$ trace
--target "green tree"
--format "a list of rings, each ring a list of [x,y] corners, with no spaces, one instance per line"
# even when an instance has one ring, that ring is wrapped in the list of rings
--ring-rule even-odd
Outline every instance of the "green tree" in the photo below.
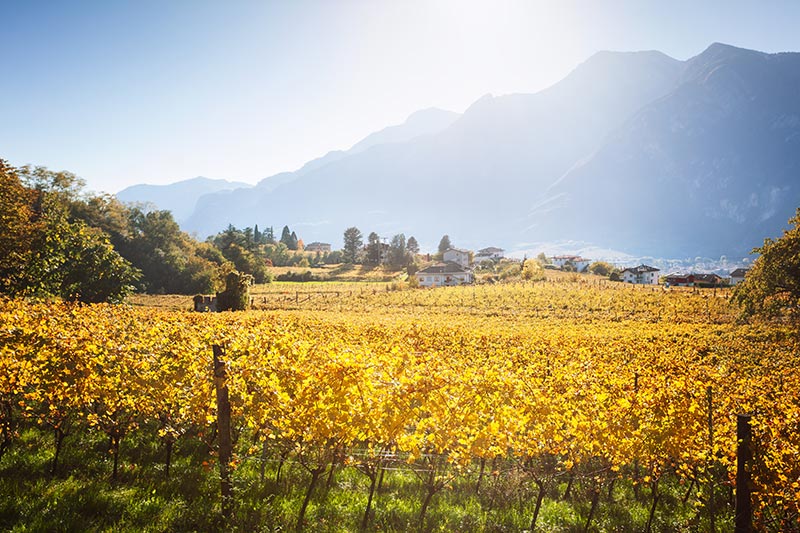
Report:
[[[16,200],[10,198],[6,205],[10,206],[3,217],[3,237],[13,236],[17,238],[17,249],[9,249],[7,257],[8,265],[4,265],[0,285],[7,294],[27,296],[56,296],[65,299],[86,302],[121,301],[133,288],[132,284],[139,278],[139,272],[115,250],[108,237],[101,229],[88,226],[86,222],[74,216],[73,207],[86,201],[81,191],[82,181],[68,172],[52,172],[43,167],[22,167],[19,177],[3,163],[1,171],[3,196],[12,192],[17,195]],[[17,225],[25,217],[30,217],[26,232],[21,233]],[[22,256],[25,262],[23,267],[13,264]],[[3,249],[10,246],[3,240]]]
[[[452,248],[452,244],[448,235],[444,235],[441,239],[438,246],[438,251],[439,255],[441,255],[448,250]]]
[[[197,243],[194,253],[189,255],[182,274],[185,281],[182,294],[206,294],[215,292],[221,284],[222,274],[227,271],[229,263],[219,251],[208,243]]]
[[[264,232],[262,236],[262,242],[265,244],[276,244],[274,229],[271,225]]]
[[[246,310],[250,307],[249,288],[252,283],[252,277],[247,274],[234,271],[227,274],[226,279],[226,287],[224,291],[217,294],[218,306],[219,311],[235,311]]]
[[[227,228],[222,232],[213,237],[212,241],[215,247],[222,251],[234,244],[244,248],[248,245],[246,237],[244,233],[231,224],[229,224]]]
[[[759,315],[769,317],[787,313],[794,319],[800,318],[800,207],[789,221],[791,228],[784,231],[782,236],[776,240],[767,237],[762,246],[752,251],[761,255],[754,262],[744,281],[735,287],[733,300],[740,305],[745,316]]]
[[[368,237],[366,253],[366,260],[368,264],[377,265],[380,263],[381,257],[381,243],[379,235],[375,232],[371,232]]]
[[[363,245],[363,239],[361,231],[356,227],[350,227],[345,230],[343,238],[344,239],[343,254],[343,258],[346,263],[356,263],[358,260],[359,253]]]
[[[32,206],[36,197],[35,191],[25,187],[20,181],[14,168],[9,166],[6,162],[0,159],[0,214],[0,293],[11,294],[23,281],[25,270],[30,258],[32,243],[39,226]]]
[[[252,251],[255,249],[256,245],[255,235],[252,227],[246,227],[242,232],[244,236],[245,246],[248,250]]]
[[[289,264],[290,260],[290,255],[288,247],[282,242],[265,245],[264,252],[265,258],[271,262],[273,266],[285,266]]]
[[[415,256],[420,253],[420,248],[418,242],[414,236],[410,236],[406,244],[406,247],[409,253]]]
[[[524,260],[521,272],[522,279],[528,281],[540,281],[545,279],[544,269],[540,263],[536,260]]]
[[[223,255],[230,261],[239,272],[252,276],[255,283],[265,283],[268,277],[268,273],[265,261],[257,256],[247,249],[233,243],[223,251]]]
[[[223,259],[216,263],[210,254],[201,254],[202,246],[179,228],[168,211],[149,211],[141,206],[124,205],[111,195],[92,195],[83,191],[84,181],[72,173],[51,171],[44,167],[25,166],[16,171],[17,188],[12,195],[28,205],[28,213],[31,217],[26,238],[19,236],[10,221],[2,233],[20,243],[28,242],[25,281],[17,284],[30,294],[81,294],[81,299],[98,300],[104,293],[115,299],[110,289],[91,289],[86,285],[91,282],[88,272],[94,272],[94,282],[111,284],[123,280],[138,279],[139,288],[154,292],[192,293],[213,291]],[[3,191],[12,191],[4,164],[2,171]],[[131,266],[142,272],[142,277],[130,276],[124,271]],[[103,265],[110,270],[108,275],[92,270],[93,265]],[[3,206],[11,206],[7,214],[13,215],[18,204],[3,200]],[[70,265],[78,265],[85,273],[69,272]],[[130,265],[118,264],[115,254],[121,255]],[[3,254],[8,263],[19,256],[12,254]],[[9,280],[14,276],[0,273],[3,280]]]
[[[344,262],[344,256],[342,251],[338,250],[334,250],[326,254],[323,260],[324,264],[338,264]]]
[[[403,267],[409,263],[409,259],[406,244],[406,239],[404,234],[400,233],[401,234],[394,235],[391,241],[389,249],[389,261],[392,266],[396,268]]]
[[[281,235],[279,242],[285,244],[289,250],[291,249],[292,243],[292,236],[291,231],[288,226],[284,226]]]
[[[68,205],[73,201],[77,201],[84,195],[83,190],[86,182],[74,174],[66,171],[52,171],[42,166],[23,166],[18,169],[18,173],[24,185],[35,190],[45,192],[52,197],[58,197],[59,204]]]
[[[130,208],[123,204],[112,195],[103,194],[88,197],[81,201],[70,201],[71,218],[84,221],[88,226],[101,229],[104,233],[108,234],[112,244],[119,250],[121,244],[130,237],[129,216]]]
[[[239,230],[230,224],[227,229],[214,237],[211,241],[216,248],[220,251],[226,260],[231,262],[237,271],[251,275],[256,283],[266,283],[269,277],[266,260],[270,259],[273,265],[287,262],[283,260],[279,261],[270,255],[274,250],[274,246],[258,244],[255,238],[255,231],[250,228]],[[281,244],[285,251],[287,245]]]
[[[588,266],[588,270],[593,274],[601,276],[609,276],[614,269],[613,265],[606,262],[601,261],[597,261]]]
[[[111,302],[120,302],[134,290],[134,284],[139,278],[141,274],[116,252],[105,233],[96,228],[91,228],[81,223],[75,223],[68,226],[68,236],[63,249],[63,263],[56,293],[64,299],[88,303]]]
[[[129,235],[119,246],[120,253],[143,273],[142,288],[150,293],[190,294],[210,292],[214,290],[214,284],[208,284],[209,279],[215,279],[221,264],[208,259],[213,256],[208,253],[200,254],[201,246],[180,229],[169,211],[145,211],[135,206],[129,210]],[[234,227],[229,235],[237,235]]]

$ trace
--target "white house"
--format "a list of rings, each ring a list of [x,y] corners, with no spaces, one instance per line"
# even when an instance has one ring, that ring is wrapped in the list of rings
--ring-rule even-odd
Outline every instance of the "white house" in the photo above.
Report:
[[[473,279],[473,273],[455,262],[446,262],[444,263],[437,263],[419,271],[415,274],[420,286],[426,287],[445,286],[452,286],[472,283]]]
[[[464,268],[468,268],[470,264],[470,252],[467,250],[458,249],[454,248],[451,248],[444,252],[443,257],[443,262],[452,262],[457,264]]]
[[[327,243],[317,242],[313,242],[304,246],[304,251],[309,252],[331,252],[331,244]]]
[[[551,257],[552,264],[561,269],[570,264],[574,266],[577,272],[582,272],[586,270],[591,262],[591,260],[580,256],[572,255],[560,255]]]
[[[627,283],[646,284],[658,284],[659,274],[660,270],[654,267],[642,264],[636,267],[626,269],[622,271],[622,280]]]
[[[730,285],[733,286],[737,285],[742,282],[743,282],[749,269],[739,268],[730,273]]]
[[[491,260],[493,261],[501,259],[504,257],[504,250],[496,247],[488,247],[478,251],[474,258],[474,263],[479,263],[483,261]]]

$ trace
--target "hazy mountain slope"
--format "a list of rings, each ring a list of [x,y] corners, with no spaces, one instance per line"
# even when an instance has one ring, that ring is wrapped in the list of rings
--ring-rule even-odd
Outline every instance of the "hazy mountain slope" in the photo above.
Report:
[[[800,202],[800,54],[767,54],[716,44],[684,63],[657,52],[599,53],[580,65],[566,79],[539,93],[480,98],[457,120],[440,131],[395,142],[391,128],[369,137],[379,143],[313,161],[298,172],[276,176],[249,190],[206,195],[185,226],[202,236],[219,231],[230,223],[240,226],[290,225],[306,241],[318,240],[340,244],[344,228],[352,226],[388,237],[397,232],[413,235],[430,250],[446,232],[461,246],[520,246],[526,242],[576,240],[635,254],[668,257],[744,255],[767,236],[777,236]]]
[[[238,191],[224,191],[217,194],[210,194],[200,199],[195,212],[184,225],[184,229],[202,235],[209,235],[218,232],[230,223],[241,226],[246,226],[258,223],[254,221],[267,219],[266,225],[284,225],[286,221],[263,215],[263,204],[273,190],[315,171],[322,169],[328,165],[383,144],[404,143],[422,137],[436,134],[447,128],[460,117],[460,114],[435,108],[416,111],[402,124],[388,127],[380,131],[370,134],[347,151],[332,151],[322,157],[312,160],[296,171],[281,173],[261,180],[254,189],[245,189]],[[222,213],[219,217],[212,213]],[[224,215],[232,211],[232,215]]]
[[[669,96],[651,103],[611,136],[599,151],[569,173],[549,191],[549,206],[558,205],[557,213],[534,212],[530,220],[554,235],[581,235],[588,240],[643,253],[674,256],[745,254],[767,236],[778,236],[800,201],[800,54],[767,54],[716,44],[687,62],[680,84]],[[582,218],[567,218],[564,213],[582,213]]]
[[[353,146],[347,153],[354,154],[362,152],[372,147],[380,144],[399,143],[406,142],[421,136],[434,134],[444,130],[455,122],[461,115],[455,112],[432,108],[418,111],[409,116],[403,124],[385,128],[368,136]]]
[[[229,181],[222,179],[211,179],[203,177],[198,177],[166,185],[135,185],[124,189],[117,193],[116,197],[121,201],[128,202],[149,203],[155,205],[158,209],[171,211],[175,219],[180,222],[186,218],[193,212],[197,200],[201,195],[227,190],[252,186],[246,183]]]
[[[202,217],[192,216],[189,228],[201,234],[216,232],[230,222],[239,225],[292,225],[305,240],[323,240],[339,243],[343,229],[352,225],[387,236],[399,231],[415,235],[420,241],[434,244],[443,233],[456,234],[462,244],[490,241],[509,245],[516,241],[532,199],[599,144],[612,131],[644,105],[668,93],[674,87],[682,71],[681,63],[657,52],[621,53],[598,53],[573,71],[565,80],[537,94],[481,98],[454,123],[440,133],[400,143],[380,144],[317,168],[262,195],[217,195],[206,198]]]

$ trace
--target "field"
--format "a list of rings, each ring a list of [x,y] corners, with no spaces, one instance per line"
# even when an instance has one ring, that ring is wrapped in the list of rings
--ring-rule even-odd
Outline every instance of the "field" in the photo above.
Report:
[[[3,394],[0,457],[0,528],[19,531],[59,530],[418,531],[733,531],[738,414],[752,414],[753,446],[752,475],[754,522],[760,530],[800,530],[800,384],[797,329],[791,324],[739,323],[726,290],[669,290],[612,283],[588,276],[550,276],[543,282],[412,290],[399,283],[270,284],[253,288],[254,312],[190,314],[191,297],[141,297],[128,306],[75,306],[4,301],[0,313],[0,384]],[[212,346],[223,360],[216,383],[229,393],[232,454],[228,461],[215,388]],[[231,499],[220,498],[220,476],[230,476]]]

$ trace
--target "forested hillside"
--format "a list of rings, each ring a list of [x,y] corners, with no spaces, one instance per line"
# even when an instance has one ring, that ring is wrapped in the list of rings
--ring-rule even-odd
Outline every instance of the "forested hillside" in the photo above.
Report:
[[[4,206],[0,228],[0,292],[14,296],[54,297],[85,302],[118,301],[135,290],[155,293],[188,293],[213,291],[221,271],[231,267],[225,258],[213,245],[199,242],[182,232],[169,211],[146,211],[139,207],[124,205],[112,196],[87,194],[82,180],[69,172],[54,172],[42,167],[23,167],[16,170],[0,159],[0,199]]]

